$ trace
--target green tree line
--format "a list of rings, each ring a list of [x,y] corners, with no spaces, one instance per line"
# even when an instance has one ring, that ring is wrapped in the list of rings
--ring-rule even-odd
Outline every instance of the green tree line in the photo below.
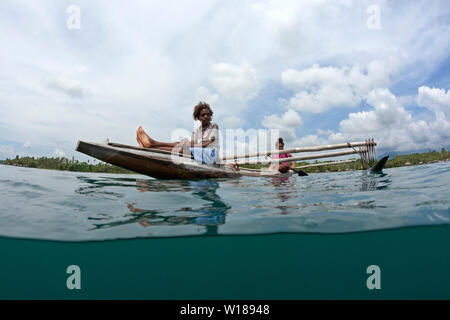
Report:
[[[401,167],[404,166],[425,164],[442,161],[450,160],[450,153],[443,148],[440,152],[434,151],[422,153],[417,153],[402,155],[397,155],[387,161],[385,168]],[[355,162],[336,164],[324,165],[328,162],[335,162],[335,160],[325,161],[315,161],[311,163],[307,162],[297,162],[295,167],[300,167],[305,165],[318,164],[325,164],[320,166],[314,167],[302,168],[301,170],[307,173],[333,172],[355,170],[361,170],[368,169],[368,165],[363,163],[361,159],[357,159]],[[268,167],[270,165],[246,165],[241,167],[256,169]]]
[[[57,170],[83,172],[113,173],[126,174],[132,174],[134,172],[109,164],[102,162],[91,164],[89,160],[86,162],[81,162],[73,158],[69,159],[64,157],[51,158],[45,157],[36,158],[32,157],[19,157],[18,155],[13,159],[0,160],[1,164],[18,166],[36,168]],[[397,155],[393,158],[387,161],[385,168],[402,167],[400,166],[417,165],[448,160],[450,159],[450,153],[443,148],[440,152],[434,151],[423,153],[417,153],[402,155]],[[314,167],[303,168],[302,170],[308,173],[331,172],[367,169],[369,167],[358,158],[355,162],[325,165]],[[241,167],[257,169],[269,167],[267,165],[244,165]],[[296,167],[312,164],[307,162],[297,162]],[[323,164],[330,162],[334,162],[334,160],[320,162],[316,160],[313,164]]]
[[[94,164],[89,162],[81,162],[73,158],[69,159],[64,157],[51,158],[47,157],[42,157],[38,158],[32,157],[19,157],[18,155],[13,159],[7,159],[0,162],[2,164],[26,167],[35,168],[57,170],[67,171],[84,172],[114,173],[129,174],[134,172],[112,165],[102,162]]]

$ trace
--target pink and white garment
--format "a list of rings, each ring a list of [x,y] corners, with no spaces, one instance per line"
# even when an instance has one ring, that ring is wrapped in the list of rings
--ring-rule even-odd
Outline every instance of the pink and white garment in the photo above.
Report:
[[[284,165],[288,166],[291,164],[288,162],[282,162],[278,163],[272,163],[269,168],[271,170],[278,170],[279,165]],[[279,159],[291,157],[293,156],[289,153],[284,153],[286,154],[275,154],[271,155],[271,158],[274,159]]]

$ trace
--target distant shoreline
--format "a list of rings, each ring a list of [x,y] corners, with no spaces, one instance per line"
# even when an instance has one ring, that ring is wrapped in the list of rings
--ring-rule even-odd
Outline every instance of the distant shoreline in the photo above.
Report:
[[[13,159],[0,160],[0,164],[22,167],[43,169],[63,171],[103,173],[128,174],[137,174],[135,172],[128,170],[106,163],[102,162],[95,164],[91,164],[90,161],[86,162],[81,162],[75,159],[42,157],[38,158],[30,157],[21,157],[17,156]],[[450,153],[444,149],[439,152],[434,151],[422,153],[415,153],[403,155],[397,155],[387,161],[385,168],[389,168],[420,165],[450,161]],[[301,169],[308,173],[333,172],[363,170],[368,167],[362,163],[361,158],[353,162],[348,163],[324,165],[315,167]],[[255,165],[242,166],[258,169],[267,166]],[[312,163],[306,162],[296,163],[296,166],[309,165]],[[314,164],[326,164],[328,161],[315,161]]]
[[[450,161],[450,153],[442,148],[441,152],[433,151],[421,153],[414,153],[402,155],[397,155],[387,161],[384,168],[389,168],[411,166]],[[333,161],[316,161],[312,163],[304,162],[296,162],[296,167],[300,167],[304,165],[317,164],[321,164],[321,166],[314,167],[302,168],[301,170],[307,173],[314,173],[337,172],[347,171],[364,170],[368,168],[359,158],[356,161],[349,163],[322,165],[328,162],[335,162]],[[269,166],[253,165],[246,166],[247,167],[256,169]]]
[[[136,174],[136,173],[110,164],[102,162],[94,164],[85,161],[81,162],[73,158],[69,159],[64,157],[60,158],[54,158],[42,157],[38,158],[30,157],[21,157],[17,156],[13,159],[0,160],[0,164],[9,165],[19,167],[33,168],[42,169],[62,171],[81,172],[104,173],[127,174]]]

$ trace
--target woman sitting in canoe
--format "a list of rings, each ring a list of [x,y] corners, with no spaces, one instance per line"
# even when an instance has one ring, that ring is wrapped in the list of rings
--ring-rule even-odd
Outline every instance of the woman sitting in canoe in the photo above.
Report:
[[[285,173],[291,169],[295,169],[295,162],[290,163],[288,162],[282,162],[278,163],[272,163],[269,168],[269,170],[277,170],[281,173]],[[291,157],[293,156],[289,153],[286,153],[282,154],[275,154],[271,155],[272,160],[273,159],[278,159]],[[284,143],[283,138],[279,138],[275,145],[275,147],[279,150],[284,150]]]
[[[154,140],[145,133],[141,126],[138,127],[137,134],[137,141],[140,147],[150,148],[154,148],[169,151],[174,151],[178,153],[190,152],[196,161],[206,164],[212,164],[217,162],[219,151],[219,132],[218,125],[210,120],[212,119],[213,113],[208,103],[200,102],[194,107],[193,116],[194,120],[198,120],[201,121],[201,125],[193,132],[191,141],[184,139],[179,142],[162,142]]]

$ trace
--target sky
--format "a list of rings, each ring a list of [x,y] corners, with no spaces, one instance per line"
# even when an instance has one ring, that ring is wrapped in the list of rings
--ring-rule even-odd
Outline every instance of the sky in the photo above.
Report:
[[[214,112],[214,119],[224,136],[231,129],[242,133],[278,129],[288,148],[314,146],[373,138],[378,144],[378,153],[438,150],[450,147],[450,49],[450,5],[449,1],[317,0],[197,0],[193,1],[45,0],[1,0],[0,6],[0,159],[22,156],[67,156],[83,160],[88,158],[74,150],[78,140],[101,142],[105,140],[136,145],[136,129],[140,124],[152,138],[162,141],[172,141],[189,135],[197,124],[192,117],[193,107],[200,101],[208,101]],[[240,141],[241,148],[247,141]]]

